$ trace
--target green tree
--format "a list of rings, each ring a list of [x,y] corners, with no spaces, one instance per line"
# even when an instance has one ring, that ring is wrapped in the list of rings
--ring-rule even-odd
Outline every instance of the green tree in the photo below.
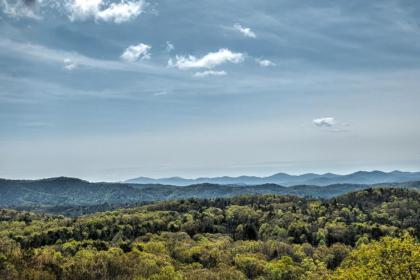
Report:
[[[397,238],[385,237],[380,240],[365,245],[361,245],[350,253],[339,268],[334,275],[333,279],[342,280],[346,279],[363,280],[382,280],[386,279],[399,280],[416,280],[420,279],[420,245],[411,237],[407,235],[402,238]]]

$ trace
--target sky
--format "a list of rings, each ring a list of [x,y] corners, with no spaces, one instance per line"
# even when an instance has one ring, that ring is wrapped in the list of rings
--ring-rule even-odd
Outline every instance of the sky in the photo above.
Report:
[[[189,177],[231,175],[266,175],[286,171],[291,174],[336,172],[342,174],[360,170],[420,170],[420,4],[417,0],[317,0],[263,0],[259,1],[237,0],[192,1],[170,0],[62,0],[0,0],[0,178],[41,178],[57,176],[71,176],[96,181],[117,181],[140,176],[158,177],[177,176]]]

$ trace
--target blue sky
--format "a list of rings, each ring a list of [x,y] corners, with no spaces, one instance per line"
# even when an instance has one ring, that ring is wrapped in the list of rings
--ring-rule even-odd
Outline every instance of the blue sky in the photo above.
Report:
[[[178,175],[187,177],[248,174],[265,175],[281,171],[290,173],[319,172],[346,173],[361,169],[404,170],[420,170],[420,2],[413,0],[298,1],[294,0],[270,1],[225,1],[131,0],[122,1],[88,0],[0,0],[0,177],[15,178],[38,178],[62,175],[80,177],[92,180],[120,180],[137,176],[161,177]]]

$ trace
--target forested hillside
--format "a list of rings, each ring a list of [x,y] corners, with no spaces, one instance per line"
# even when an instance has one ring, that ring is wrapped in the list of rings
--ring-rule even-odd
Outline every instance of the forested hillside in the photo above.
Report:
[[[364,190],[328,200],[305,199],[293,196],[259,195],[206,200],[192,199],[161,202],[134,208],[124,209],[75,218],[52,216],[2,209],[0,227],[0,279],[153,279],[158,280],[189,279],[341,279],[420,279],[420,193],[414,190],[377,188]]]
[[[201,184],[186,186],[150,185],[119,183],[94,183],[74,178],[59,177],[39,180],[10,180],[0,179],[0,207],[11,208],[22,210],[35,210],[46,212],[70,215],[77,215],[112,209],[164,200],[169,200],[195,198],[205,199],[218,198],[224,198],[248,194],[248,195],[263,194],[293,195],[303,197],[330,198],[347,193],[364,189],[371,187],[420,189],[420,181],[401,183],[390,183],[375,185],[341,184],[322,186],[299,185],[290,187],[286,187],[274,184],[254,185],[231,185]]]

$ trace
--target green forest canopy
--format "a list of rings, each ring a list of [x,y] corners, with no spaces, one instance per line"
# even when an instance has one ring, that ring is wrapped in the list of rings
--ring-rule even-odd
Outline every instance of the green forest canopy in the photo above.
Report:
[[[0,279],[162,279],[324,279],[420,279],[420,193],[412,190],[379,188],[360,191],[329,200],[306,199],[292,196],[263,195],[205,200],[191,199],[161,202],[136,208],[124,209],[75,218],[9,210],[1,210],[0,235]]]

